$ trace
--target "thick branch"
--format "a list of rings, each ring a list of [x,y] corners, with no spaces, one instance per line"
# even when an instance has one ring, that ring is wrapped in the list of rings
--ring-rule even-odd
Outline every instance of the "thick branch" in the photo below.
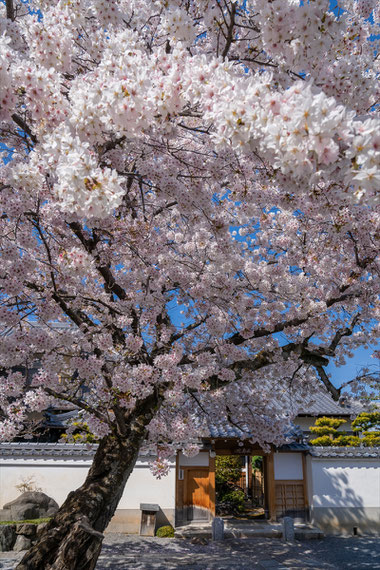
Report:
[[[311,314],[304,317],[299,317],[278,323],[271,328],[272,329],[264,328],[257,329],[248,337],[243,336],[240,332],[236,333],[227,339],[227,341],[237,346],[252,339],[259,338],[272,335],[279,332],[283,332],[286,328],[293,327],[297,327],[304,324],[312,318]],[[356,292],[346,293],[336,297],[332,297],[326,301],[326,306],[329,308],[335,304],[343,301],[351,297],[359,297],[361,293],[357,290]],[[358,316],[357,316],[354,324],[356,324]],[[347,333],[341,335],[347,337]]]
[[[174,201],[170,202],[164,206],[161,207],[154,211],[152,215],[154,217],[158,215],[164,211],[165,210],[177,205],[177,201]]]
[[[310,317],[308,316],[300,318],[299,317],[278,323],[274,327],[270,329],[264,328],[256,329],[253,334],[248,337],[243,336],[240,332],[236,333],[227,339],[228,342],[233,344],[237,346],[249,340],[266,336],[271,336],[272,334],[284,331],[285,328],[299,326],[303,324],[308,321]]]
[[[69,402],[81,409],[82,409],[91,414],[95,416],[102,422],[108,423],[106,417],[101,414],[98,410],[87,404],[84,400],[80,399],[67,395],[61,394],[55,391],[50,388],[45,386],[41,386],[46,393],[55,398],[65,402]]]
[[[56,291],[52,295],[53,300],[59,305],[62,310],[72,321],[75,324],[79,327],[85,323],[89,326],[95,326],[93,322],[86,315],[81,312],[72,310],[68,305]]]
[[[116,281],[109,267],[102,265],[98,263],[96,267],[98,271],[102,276],[104,280],[107,292],[111,292],[115,294],[120,300],[125,300],[126,296],[126,292]],[[69,226],[80,241],[88,253],[92,255],[94,254],[94,251],[99,240],[86,238],[83,232],[81,225],[77,222],[69,223]],[[97,259],[96,254],[93,258]]]
[[[359,315],[356,315],[353,319],[350,326],[345,328],[346,329],[339,329],[336,333],[332,341],[329,346],[329,349],[333,355],[339,343],[344,336],[351,336],[353,332],[353,330],[359,318]]]
[[[13,0],[6,0],[6,17],[11,20],[14,21],[15,17],[14,5]]]
[[[226,39],[226,43],[222,54],[223,61],[225,59],[233,42],[233,34],[235,23],[236,8],[236,4],[234,3],[231,8],[230,13],[230,21],[228,27]]]
[[[327,375],[323,367],[321,366],[315,366],[315,368],[317,372],[320,379],[323,383],[327,389],[332,395],[334,400],[339,400],[340,396],[340,389],[338,389],[332,384]]]

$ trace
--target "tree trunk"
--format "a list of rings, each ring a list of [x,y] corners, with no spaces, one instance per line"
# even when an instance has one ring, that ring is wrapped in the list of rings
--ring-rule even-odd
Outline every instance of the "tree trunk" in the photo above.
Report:
[[[71,492],[55,516],[42,531],[37,542],[25,555],[16,568],[20,570],[93,570],[101,550],[104,530],[115,512],[127,481],[136,461],[140,447],[146,435],[146,426],[154,414],[154,409],[143,406],[147,413],[140,413],[128,422],[127,431],[124,437],[107,436],[102,439],[94,457],[93,463],[83,485],[75,491]]]

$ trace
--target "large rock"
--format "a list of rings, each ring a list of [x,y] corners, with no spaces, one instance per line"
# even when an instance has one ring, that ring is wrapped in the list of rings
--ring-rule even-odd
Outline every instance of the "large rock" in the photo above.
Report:
[[[27,523],[25,524],[18,524],[16,527],[16,534],[19,535],[23,535],[33,540],[35,538],[37,529],[37,525],[32,523]]]
[[[42,518],[53,516],[59,508],[57,503],[45,493],[37,491],[28,491],[23,493],[20,497],[4,505],[2,510],[10,510],[10,515],[9,520],[20,520]]]
[[[8,521],[9,519],[9,510],[5,510],[1,509],[0,512],[0,521]]]
[[[12,550],[14,544],[16,540],[16,525],[0,525],[0,551],[3,552]]]
[[[28,550],[31,547],[32,543],[30,539],[23,535],[18,535],[14,545],[13,548],[14,551],[19,552],[24,550]]]
[[[49,523],[41,523],[37,525],[37,538],[38,538],[44,529],[47,525]]]

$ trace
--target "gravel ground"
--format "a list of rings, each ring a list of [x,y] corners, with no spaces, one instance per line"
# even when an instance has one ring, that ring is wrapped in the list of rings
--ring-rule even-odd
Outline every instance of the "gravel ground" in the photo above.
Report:
[[[254,538],[250,539],[231,539],[221,542],[193,543],[188,540],[176,539],[145,538],[137,536],[117,534],[107,534],[103,546],[96,570],[120,570],[125,569],[148,570],[228,570],[265,569],[269,570],[294,569],[380,570],[380,541],[373,537],[355,537],[345,538],[331,537],[320,540],[303,541],[292,544],[284,543],[277,539]],[[0,553],[0,570],[13,570],[23,553]]]

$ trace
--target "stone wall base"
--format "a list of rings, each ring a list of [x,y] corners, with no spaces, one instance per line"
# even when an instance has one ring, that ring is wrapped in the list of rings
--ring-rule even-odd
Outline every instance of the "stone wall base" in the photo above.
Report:
[[[105,532],[108,533],[112,532],[115,533],[139,534],[141,521],[141,510],[137,509],[117,509],[115,515],[111,520]],[[170,525],[175,526],[175,509],[160,509],[157,514],[156,523],[156,529],[162,526]]]
[[[376,535],[380,534],[380,507],[311,507],[311,522],[323,530],[325,534],[340,535],[365,535],[369,534]]]

